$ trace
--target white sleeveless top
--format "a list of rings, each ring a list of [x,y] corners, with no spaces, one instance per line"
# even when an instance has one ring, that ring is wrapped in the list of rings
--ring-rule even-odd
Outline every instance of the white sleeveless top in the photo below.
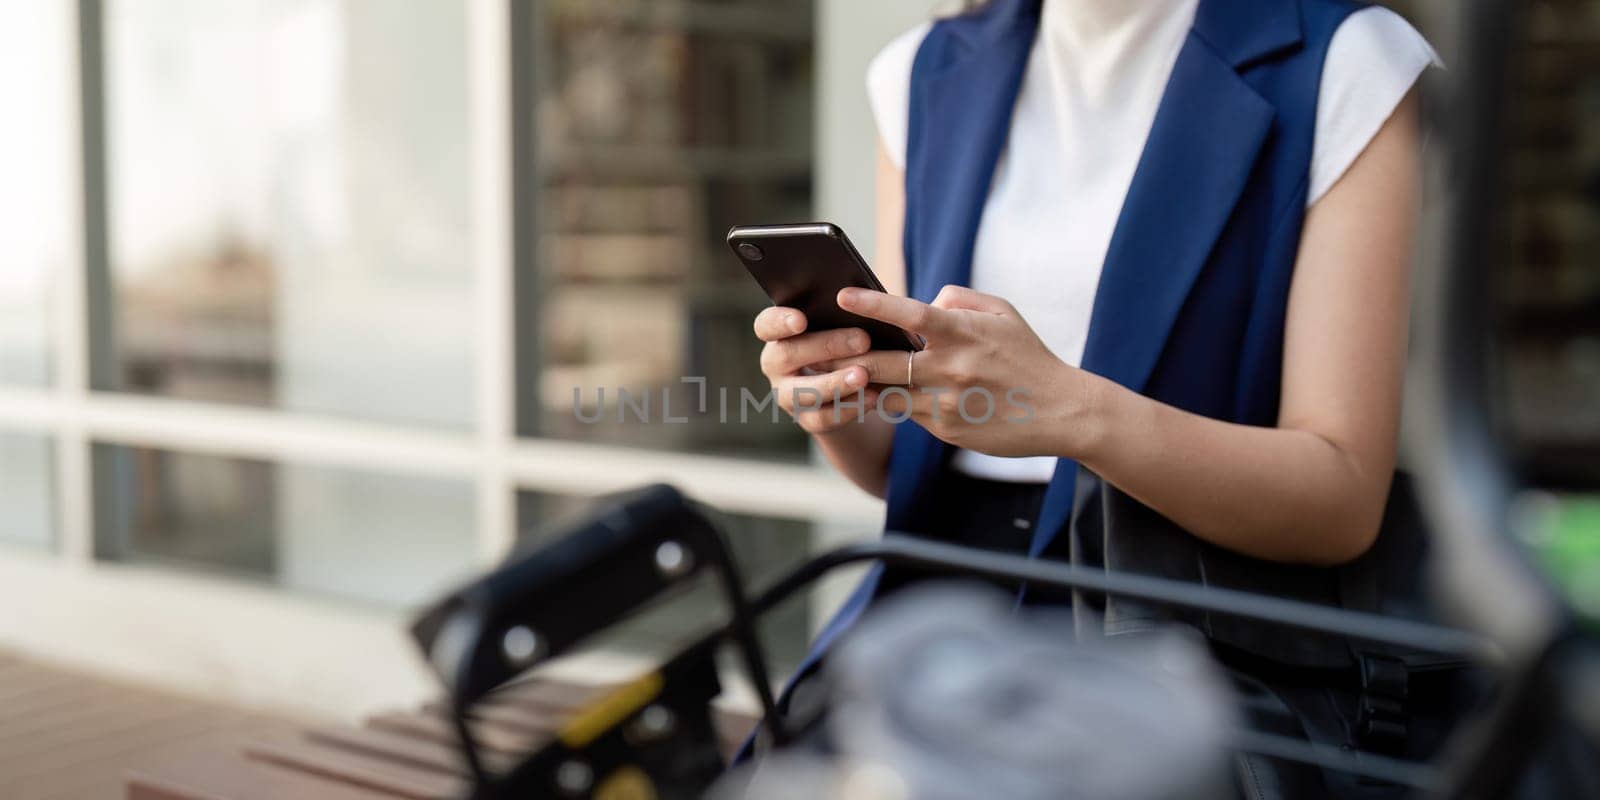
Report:
[[[1173,65],[1193,21],[1198,0],[1045,0],[1038,37],[1027,64],[1005,149],[998,164],[977,235],[971,273],[971,288],[1010,300],[1056,356],[1076,367],[1082,357],[1100,273],[1112,233]],[[1406,21],[1387,8],[1369,7],[1351,14],[1332,38],[1320,86],[1307,204],[1312,204],[1332,186],[1367,145],[1421,73],[1438,56]],[[896,37],[869,65],[867,80],[869,98],[885,151],[903,170],[906,156],[910,75],[914,58],[931,22]],[[953,468],[972,476],[1014,482],[1048,482],[1056,465],[1053,457],[1003,458],[963,450],[954,455]]]

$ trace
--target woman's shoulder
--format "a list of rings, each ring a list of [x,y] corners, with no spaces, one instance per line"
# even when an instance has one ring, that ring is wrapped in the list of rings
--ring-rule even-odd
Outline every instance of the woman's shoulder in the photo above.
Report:
[[[866,74],[866,85],[869,103],[885,149],[895,165],[904,168],[908,122],[911,73],[917,52],[932,26],[932,22],[925,22],[897,35],[869,63]]]
[[[867,69],[866,78],[869,94],[876,95],[894,92],[904,93],[909,85],[911,71],[917,52],[932,26],[932,21],[921,23],[897,35],[882,48],[871,60]]]
[[[1410,50],[1420,47],[1432,53],[1425,39],[1401,14],[1386,6],[1370,0],[1289,0],[1299,5],[1301,16],[1310,31],[1320,31],[1324,38],[1322,43],[1330,47],[1341,40],[1381,43]]]
[[[1373,138],[1427,68],[1441,64],[1435,51],[1418,31],[1398,13],[1380,6],[1365,6],[1349,15],[1331,37],[1323,67],[1318,95],[1308,203],[1313,203],[1328,191]]]
[[[1335,31],[1329,45],[1330,58],[1340,55],[1341,51],[1374,58],[1379,66],[1396,61],[1409,67],[1413,62],[1438,63],[1438,56],[1423,36],[1400,14],[1389,8],[1377,5],[1365,5],[1349,14]]]
[[[1324,60],[1319,97],[1319,114],[1354,115],[1363,107],[1374,106],[1380,122],[1427,68],[1442,65],[1438,55],[1424,37],[1402,16],[1388,8],[1372,5],[1353,12],[1333,34]]]

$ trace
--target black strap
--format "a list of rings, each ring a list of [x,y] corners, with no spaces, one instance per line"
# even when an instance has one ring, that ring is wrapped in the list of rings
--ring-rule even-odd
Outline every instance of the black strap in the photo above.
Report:
[[[1357,654],[1361,683],[1353,742],[1359,749],[1395,756],[1404,754],[1410,733],[1411,723],[1409,704],[1410,684],[1410,669],[1401,658],[1382,654],[1363,652]]]

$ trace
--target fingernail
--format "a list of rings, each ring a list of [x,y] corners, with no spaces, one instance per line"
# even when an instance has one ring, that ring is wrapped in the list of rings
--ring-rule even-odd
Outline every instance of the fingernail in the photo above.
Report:
[[[866,336],[858,334],[852,334],[849,338],[848,345],[853,352],[860,352],[865,351],[868,347],[868,341]]]
[[[838,303],[843,307],[852,306],[856,304],[859,293],[852,289],[843,289],[838,296]]]
[[[802,323],[801,318],[797,315],[791,314],[786,316],[786,323],[788,330],[792,333],[799,333],[802,329]]]
[[[856,369],[851,369],[846,376],[846,382],[848,386],[857,387],[864,385],[867,377],[864,370]]]

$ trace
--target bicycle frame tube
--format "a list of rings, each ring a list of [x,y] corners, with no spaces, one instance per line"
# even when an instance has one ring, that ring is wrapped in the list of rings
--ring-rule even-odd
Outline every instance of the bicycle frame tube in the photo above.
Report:
[[[762,614],[831,570],[854,563],[872,561],[905,568],[959,572],[973,576],[1014,580],[1053,588],[1078,589],[1139,599],[1155,603],[1247,618],[1301,630],[1398,645],[1490,663],[1500,661],[1500,649],[1488,639],[1457,630],[1335,608],[1154,577],[1106,571],[967,548],[891,534],[881,540],[850,545],[821,554],[795,568],[750,601],[753,613]]]

